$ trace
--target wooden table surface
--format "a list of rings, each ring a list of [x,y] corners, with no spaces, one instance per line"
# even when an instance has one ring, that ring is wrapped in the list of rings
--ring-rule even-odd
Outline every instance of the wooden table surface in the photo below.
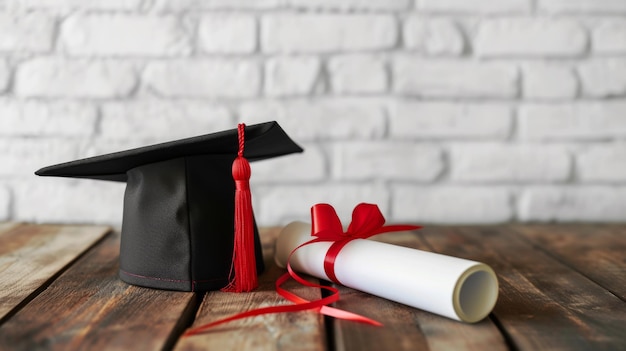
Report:
[[[312,312],[289,313],[254,317],[219,326],[204,334],[182,338],[181,334],[190,326],[196,326],[246,310],[285,303],[274,291],[274,281],[283,272],[270,261],[272,244],[279,229],[261,230],[268,269],[260,278],[261,287],[253,293],[239,294],[218,292],[192,293],[154,290],[127,285],[117,278],[119,246],[119,235],[105,227],[0,223],[0,350],[61,350],[90,349],[147,350],[156,349],[193,350],[213,348],[219,350],[554,350],[626,350],[626,225],[520,225],[445,227],[432,226],[416,232],[395,233],[379,236],[377,240],[484,262],[496,270],[500,285],[499,300],[490,316],[477,324],[465,324],[350,289],[341,287],[342,297],[337,307],[368,316],[384,323],[383,328],[326,318]],[[304,297],[315,298],[320,292],[288,283],[288,287]]]

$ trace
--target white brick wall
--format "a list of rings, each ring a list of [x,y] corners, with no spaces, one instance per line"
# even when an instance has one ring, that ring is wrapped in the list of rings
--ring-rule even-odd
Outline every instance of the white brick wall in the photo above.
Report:
[[[0,60],[0,92],[4,92],[6,90],[9,83],[11,73],[8,65],[6,61],[4,60]]]
[[[256,39],[257,33],[257,28],[254,16],[245,14],[216,13],[203,15],[200,21],[198,31],[198,45],[201,50],[206,53],[252,53],[257,47]]]
[[[91,104],[80,102],[57,101],[45,102],[26,100],[21,101],[8,99],[1,99],[0,106],[0,136],[47,137],[59,136],[64,137],[87,137],[95,135],[97,119],[97,108]]]
[[[147,141],[164,136],[171,140],[180,138],[196,136],[199,130],[220,130],[230,128],[233,124],[232,114],[228,108],[209,102],[189,100],[166,101],[155,99],[143,99],[130,102],[112,102],[102,104],[100,108],[101,118],[99,128],[100,136],[106,139],[119,139],[123,140],[136,139]]]
[[[512,98],[518,94],[518,74],[516,66],[506,63],[483,62],[463,60],[430,59],[426,60],[419,57],[409,56],[400,56],[393,61],[393,79],[395,92],[406,95],[439,98]]]
[[[568,57],[582,54],[586,48],[586,33],[580,24],[576,21],[567,19],[547,18],[531,18],[505,17],[485,20],[480,23],[476,39],[476,50],[478,55],[482,57],[513,56]]]
[[[441,150],[435,147],[405,142],[400,143],[396,142],[357,142],[353,143],[343,143],[336,146],[333,151],[333,176],[338,179],[355,181],[362,180],[404,180],[421,182],[432,181],[440,174],[443,168]]]
[[[623,222],[626,215],[626,188],[611,186],[587,186],[568,186],[550,187],[544,186],[530,187],[524,190],[519,201],[519,218],[523,221],[562,221]]]
[[[510,191],[501,187],[447,186],[427,186],[399,185],[393,187],[393,215],[397,220],[406,221],[453,223],[496,223],[510,221],[513,217]]]
[[[538,9],[543,12],[555,13],[590,14],[626,14],[626,3],[621,0],[538,0]]]
[[[44,13],[32,13],[21,15],[6,13],[0,13],[0,51],[23,52],[43,52],[50,51],[53,43],[54,25],[54,18]]]
[[[262,29],[261,38],[263,52],[281,52],[292,53],[315,52],[351,51],[367,51],[392,48],[397,42],[397,25],[393,17],[389,15],[337,14],[292,14],[267,15],[262,17]]]
[[[4,221],[9,219],[10,217],[10,211],[11,199],[10,194],[7,188],[3,186],[4,187],[0,187],[0,221]]]
[[[450,177],[454,180],[461,182],[545,182],[565,181],[570,176],[571,164],[567,151],[562,147],[550,145],[531,145],[525,144],[511,145],[496,143],[464,143],[451,146],[450,151],[451,172]]]
[[[60,36],[62,44],[69,55],[76,56],[174,56],[189,54],[191,47],[189,37],[180,25],[178,18],[174,16],[119,15],[102,14],[90,15],[80,14],[67,18],[63,23]]]
[[[582,92],[584,96],[593,97],[605,97],[622,96],[626,94],[626,59],[606,59],[604,60],[596,60],[583,63],[579,66],[578,71],[582,84]]]
[[[430,19],[424,16],[419,17],[413,16],[405,20],[403,33],[406,47],[412,50],[434,55],[449,55],[454,56],[462,54],[465,48],[465,41],[460,28],[452,20],[438,18]]]
[[[526,13],[531,10],[532,0],[475,0],[471,1],[461,0],[416,0],[416,5],[417,9],[427,12],[444,13],[458,14],[459,13],[494,14],[519,13]]]
[[[592,29],[592,34],[593,52],[601,54],[622,54],[626,53],[626,20],[622,18],[620,19],[608,19],[601,22]]]
[[[508,137],[512,128],[513,119],[512,108],[506,105],[490,103],[467,103],[398,101],[390,107],[390,136],[400,139],[496,139],[503,140]]]
[[[557,64],[549,63],[531,63],[523,66],[523,96],[528,99],[547,100],[569,100],[574,99],[578,91],[578,82],[574,69],[562,63]]]
[[[594,145],[583,151],[578,156],[577,163],[578,175],[580,179],[585,181],[608,182],[614,182],[618,183],[626,179],[626,144],[603,144],[596,146]]]
[[[519,127],[519,134],[522,139],[547,141],[554,140],[572,140],[576,141],[595,140],[607,140],[626,137],[626,101],[599,101],[540,104],[529,103],[518,108]]]
[[[267,60],[265,67],[265,93],[269,96],[305,96],[311,94],[319,77],[320,67],[320,62],[318,58],[314,57],[276,57]]]
[[[346,55],[330,58],[328,64],[328,70],[330,75],[332,91],[338,94],[367,94],[384,93],[387,88],[387,83],[388,79],[384,61],[380,58],[374,56],[354,55]],[[362,74],[367,71],[366,75]]]
[[[15,94],[25,97],[60,98],[119,98],[128,96],[137,83],[136,73],[132,65],[127,62],[113,61],[72,60],[43,57],[29,60],[18,66],[15,79]]]
[[[375,101],[353,100],[324,100],[265,101],[242,103],[239,112],[240,122],[255,123],[271,120],[277,120],[291,137],[299,141],[322,140],[361,140],[382,139],[386,132],[386,118],[384,105]]]
[[[195,60],[156,61],[148,64],[142,77],[148,89],[158,96],[167,97],[216,98],[242,98],[255,96],[259,93],[261,76],[259,65],[255,62],[247,60],[205,59]]]
[[[390,222],[455,223],[495,223],[511,221],[626,221],[626,0],[47,0],[0,0],[0,220],[120,223],[123,185],[99,181],[38,178],[32,172],[45,165],[231,128],[241,121],[250,124],[275,119],[307,151],[303,154],[253,163],[254,205],[259,224],[279,226],[295,219],[308,220],[310,206],[317,202],[333,203],[346,222],[358,201],[377,202]]]

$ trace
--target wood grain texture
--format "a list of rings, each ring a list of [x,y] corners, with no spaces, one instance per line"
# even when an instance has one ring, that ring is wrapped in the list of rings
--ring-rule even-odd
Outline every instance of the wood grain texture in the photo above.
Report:
[[[273,314],[258,316],[232,322],[209,329],[206,333],[180,339],[174,350],[203,350],[207,349],[224,350],[310,350],[314,351],[326,349],[326,337],[322,316],[314,312],[306,311],[305,312]],[[261,307],[273,306],[290,303],[278,295],[275,290],[275,280],[286,271],[277,267],[273,260],[273,244],[278,228],[264,229],[260,234],[263,245],[266,270],[259,278],[259,288],[251,293],[227,293],[216,291],[207,293],[201,305],[192,328],[200,326],[228,316]],[[308,288],[304,288],[292,281],[284,285],[287,289],[307,299],[315,299],[320,297],[320,291]]]
[[[623,329],[626,324],[626,304],[618,298],[590,280],[530,244],[525,240],[511,233],[510,228],[497,227],[435,228],[422,230],[421,234],[437,252],[480,261],[490,265],[498,275],[500,286],[500,295],[493,314],[511,344],[519,350],[614,350],[626,348],[626,334]]]
[[[186,319],[190,319],[195,311],[196,297],[195,293],[176,292],[143,288],[129,285],[118,280],[119,235],[111,235],[79,260],[48,287],[0,328],[0,350],[145,350],[162,349],[170,346],[186,326]]]
[[[512,227],[510,231],[520,233],[546,252],[605,288],[626,302],[626,227],[616,225],[597,225],[581,224],[579,225],[517,225]]]
[[[623,300],[625,272],[626,225],[524,225],[453,227],[428,227],[420,231],[384,234],[372,239],[399,245],[481,261],[493,267],[499,278],[500,296],[493,312],[488,318],[476,324],[465,324],[343,287],[338,307],[379,320],[385,326],[380,328],[326,318],[313,312],[288,313],[254,317],[216,327],[205,334],[179,339],[180,334],[192,323],[197,326],[250,309],[286,303],[274,290],[274,282],[284,271],[273,264],[273,245],[280,228],[262,229],[261,235],[267,270],[260,278],[261,287],[253,293],[240,294],[216,292],[200,294],[147,289],[125,284],[118,279],[119,235],[115,234],[100,240],[108,231],[103,227],[52,226],[0,223],[0,306],[10,305],[0,329],[0,350],[67,350],[90,349],[125,350],[198,350],[202,349],[235,350],[412,350],[416,349],[443,350],[626,350],[626,304]],[[301,287],[292,282],[287,287],[308,299],[318,298],[321,291]],[[21,292],[20,287],[33,289],[23,301],[11,300]],[[30,272],[29,280],[15,273]]]
[[[60,272],[109,232],[110,228],[102,226],[66,226],[58,225],[4,224],[0,236],[0,324],[26,301],[27,301]]]
[[[475,324],[468,324],[452,320],[368,294],[340,286],[341,300],[335,305],[339,308],[364,315],[383,323],[384,327],[377,327],[356,323],[337,320],[332,320],[335,340],[334,348],[339,351],[344,350],[384,350],[388,349],[401,350],[508,350],[506,344],[500,332],[491,320],[487,319]],[[375,240],[417,249],[428,250],[427,246],[420,240],[416,232],[400,232],[375,236]]]

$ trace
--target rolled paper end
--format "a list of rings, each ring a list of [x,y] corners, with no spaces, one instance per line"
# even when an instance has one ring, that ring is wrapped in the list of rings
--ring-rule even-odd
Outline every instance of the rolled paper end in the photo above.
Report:
[[[459,278],[454,289],[453,296],[453,306],[456,314],[461,321],[469,323],[474,323],[483,319],[491,312],[494,307],[498,297],[498,281],[495,272],[488,266],[480,262],[466,270]]]
[[[307,241],[310,237],[303,234],[311,232],[311,224],[303,222],[295,221],[287,225],[281,232],[276,241],[275,248],[275,257],[274,255],[275,263],[281,268],[286,268],[289,255],[293,249]]]

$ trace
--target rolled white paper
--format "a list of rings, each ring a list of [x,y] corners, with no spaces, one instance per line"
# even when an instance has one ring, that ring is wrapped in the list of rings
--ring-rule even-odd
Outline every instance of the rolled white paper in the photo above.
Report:
[[[336,257],[334,269],[337,279],[345,286],[453,319],[471,323],[480,321],[490,313],[496,302],[498,294],[498,282],[494,271],[483,263],[394,245],[363,239],[356,239],[345,245]],[[332,242],[317,242],[300,248],[292,255],[290,263],[293,269],[319,278],[329,280],[324,270],[324,258]],[[276,242],[275,261],[281,267],[286,267],[288,256],[296,247],[311,239],[311,224],[294,221],[283,229]]]

